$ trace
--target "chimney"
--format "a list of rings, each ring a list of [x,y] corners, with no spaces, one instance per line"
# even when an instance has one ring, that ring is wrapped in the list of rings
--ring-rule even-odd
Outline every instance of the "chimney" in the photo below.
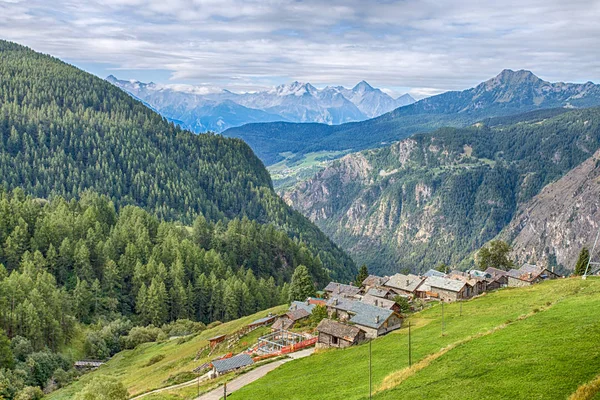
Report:
[[[333,304],[336,305],[338,304],[338,299],[336,298],[334,298]]]
[[[310,305],[310,298],[307,298],[306,303],[308,305]]]
[[[406,286],[409,286],[410,282],[411,281],[407,279],[406,282]]]
[[[553,266],[552,265],[551,272],[554,273],[554,271],[555,267]]]
[[[377,315],[375,320],[378,325],[380,319],[379,315]]]
[[[378,301],[379,300],[375,299],[375,306],[378,306]]]

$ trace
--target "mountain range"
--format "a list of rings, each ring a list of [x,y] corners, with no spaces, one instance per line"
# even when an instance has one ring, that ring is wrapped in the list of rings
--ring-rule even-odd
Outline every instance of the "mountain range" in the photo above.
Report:
[[[410,104],[415,101],[410,95],[406,94],[395,99],[364,81],[349,89],[339,86],[318,89],[309,83],[294,82],[287,85],[280,85],[269,90],[252,93],[236,93],[226,90],[206,94],[201,88],[190,86],[170,86],[134,81],[120,80],[110,74],[106,80],[124,90],[145,103],[164,116],[185,128],[200,133],[208,131],[221,132],[229,128],[256,122],[286,121],[291,122],[317,122],[327,124],[339,124],[347,122],[364,120],[378,116],[399,107]]]
[[[241,138],[249,144],[266,165],[277,163],[284,158],[281,153],[290,152],[299,157],[316,151],[336,151],[347,150],[356,151],[385,145],[406,138],[415,133],[430,131],[443,126],[461,127],[469,125],[486,118],[512,115],[534,110],[560,107],[577,108],[600,105],[600,85],[589,82],[583,84],[569,83],[550,83],[539,78],[531,72],[523,70],[515,71],[506,69],[496,76],[470,89],[462,91],[452,91],[424,99],[369,120],[333,126],[322,124],[303,124],[279,122],[250,124],[225,131],[224,136]]]

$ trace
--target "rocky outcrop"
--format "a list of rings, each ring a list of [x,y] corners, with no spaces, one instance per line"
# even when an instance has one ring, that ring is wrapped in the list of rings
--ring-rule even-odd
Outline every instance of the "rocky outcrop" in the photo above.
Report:
[[[600,151],[555,182],[546,186],[537,196],[521,206],[503,236],[512,240],[514,257],[520,262],[527,261],[547,266],[560,265],[568,269],[574,268],[578,254],[583,246],[588,246],[590,250],[600,225]]]

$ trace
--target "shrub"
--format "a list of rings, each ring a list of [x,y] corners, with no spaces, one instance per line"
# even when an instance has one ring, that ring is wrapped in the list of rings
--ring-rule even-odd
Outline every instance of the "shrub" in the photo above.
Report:
[[[106,376],[96,376],[80,392],[75,395],[74,400],[124,400],[128,399],[128,391],[121,382],[114,378]]]
[[[165,384],[170,385],[174,385],[187,382],[192,380],[196,378],[197,376],[195,373],[187,371],[183,372],[181,372],[175,375],[169,376],[164,382]]]
[[[128,349],[132,349],[143,343],[165,340],[166,336],[162,330],[152,325],[145,327],[135,327],[131,329],[128,335],[121,338],[121,344],[123,348]]]
[[[200,322],[195,322],[188,319],[180,319],[164,325],[163,324],[162,329],[167,336],[183,336],[198,333],[205,329],[206,329],[206,325]]]
[[[164,359],[166,357],[162,354],[158,354],[150,358],[146,364],[145,365],[146,367],[157,363]]]
[[[44,394],[40,388],[38,387],[27,386],[20,391],[15,398],[15,400],[38,400],[43,398]]]

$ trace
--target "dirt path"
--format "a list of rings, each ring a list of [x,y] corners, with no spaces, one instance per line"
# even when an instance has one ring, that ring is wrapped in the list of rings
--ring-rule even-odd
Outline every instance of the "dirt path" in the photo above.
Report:
[[[198,378],[193,379],[193,380],[178,384],[154,390],[138,395],[134,397],[130,398],[130,400],[134,400],[142,398],[151,394],[158,393],[165,391],[177,389],[198,384]],[[208,373],[200,377],[200,382],[205,382],[208,378]]]
[[[264,376],[269,372],[277,368],[281,365],[292,360],[306,357],[312,354],[314,350],[313,348],[304,350],[294,353],[288,354],[289,358],[288,358],[263,365],[238,377],[227,383],[227,389],[228,395],[232,393]],[[223,396],[223,386],[220,387],[213,390],[195,399],[197,400],[220,400]]]

